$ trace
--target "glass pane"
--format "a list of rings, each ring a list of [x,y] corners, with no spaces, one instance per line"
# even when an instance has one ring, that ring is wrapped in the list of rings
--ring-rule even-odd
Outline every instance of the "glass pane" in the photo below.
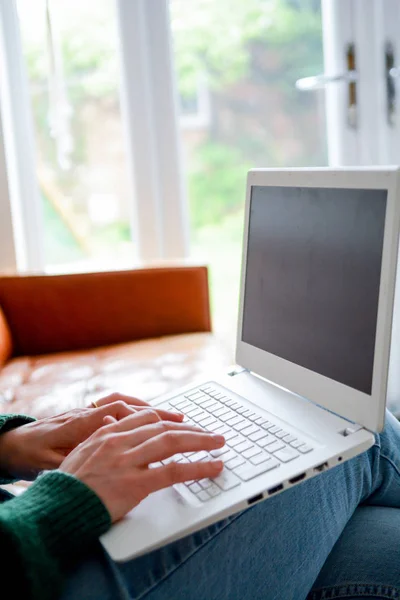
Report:
[[[130,266],[133,262],[133,246],[130,233],[128,199],[128,185],[118,93],[118,54],[114,0],[98,0],[94,3],[90,0],[34,0],[17,0],[23,47],[29,78],[37,148],[37,174],[42,195],[45,221],[45,261],[48,270],[86,270]]]
[[[282,167],[327,165],[327,143],[325,129],[325,99],[322,91],[304,92],[296,88],[296,80],[323,72],[321,8],[319,0],[170,0],[171,21],[179,94],[181,102],[181,136],[185,159],[191,218],[192,256],[209,264],[211,277],[214,329],[224,336],[232,349],[235,341],[239,283],[246,173],[252,167]]]

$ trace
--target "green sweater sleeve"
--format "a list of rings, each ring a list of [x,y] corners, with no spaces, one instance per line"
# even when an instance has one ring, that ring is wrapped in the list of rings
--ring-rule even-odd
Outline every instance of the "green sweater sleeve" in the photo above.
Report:
[[[56,470],[40,475],[34,483],[22,494],[0,505],[0,540],[2,569],[3,573],[18,573],[18,577],[14,578],[13,584],[16,598],[48,600],[59,597],[67,565],[84,554],[90,544],[99,538],[111,525],[110,515],[96,494],[76,478]]]
[[[4,414],[0,416],[0,434],[8,431],[12,429],[31,422],[36,420],[35,418],[23,415],[17,414]],[[15,480],[6,472],[0,470],[0,484],[10,483]]]

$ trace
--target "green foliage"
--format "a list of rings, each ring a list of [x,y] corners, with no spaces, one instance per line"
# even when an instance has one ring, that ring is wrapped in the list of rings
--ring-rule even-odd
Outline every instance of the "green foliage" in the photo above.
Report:
[[[194,168],[189,174],[189,194],[191,211],[192,226],[196,229],[210,223],[219,223],[226,215],[237,211],[243,203],[245,187],[246,174],[250,166],[246,162],[238,149],[214,142],[206,142],[197,149]]]
[[[251,62],[251,49],[256,44],[279,50],[283,47],[291,47],[294,52],[287,52],[287,66],[298,73],[299,69],[304,71],[304,75],[315,73],[315,66],[320,67],[322,51],[320,11],[315,9],[315,3],[311,0],[302,0],[297,6],[282,0],[171,0],[170,4],[179,90],[182,96],[189,97],[198,89],[199,82],[205,82],[214,89],[224,87],[246,76]]]

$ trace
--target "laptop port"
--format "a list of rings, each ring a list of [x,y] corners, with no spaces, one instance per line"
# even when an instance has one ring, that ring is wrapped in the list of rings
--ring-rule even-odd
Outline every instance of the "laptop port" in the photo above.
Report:
[[[280,484],[268,490],[268,494],[271,495],[276,493],[282,490],[283,490],[283,484]]]
[[[247,500],[247,502],[249,506],[263,499],[263,494],[261,493]]]
[[[328,468],[328,462],[325,462],[313,468],[314,472],[321,472]]]
[[[302,480],[306,477],[306,473],[304,472],[290,479],[289,478],[289,483],[292,484],[294,484]]]

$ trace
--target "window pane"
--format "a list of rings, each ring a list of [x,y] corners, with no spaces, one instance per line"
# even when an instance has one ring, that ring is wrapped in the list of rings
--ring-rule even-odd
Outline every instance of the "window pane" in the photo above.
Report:
[[[179,94],[181,101],[181,135],[184,152],[190,205],[193,257],[209,262],[211,275],[214,328],[225,336],[232,348],[235,339],[246,175],[248,169],[254,167],[318,166],[327,164],[327,144],[325,130],[325,111],[323,91],[299,92],[295,85],[297,79],[323,72],[321,9],[319,0],[170,0],[171,21]]]
[[[37,174],[42,195],[45,221],[45,259],[48,270],[86,270],[128,266],[133,263],[133,244],[130,237],[127,176],[118,92],[118,54],[114,0],[97,0],[96,4],[88,0],[48,0],[18,0],[23,48],[29,78],[37,148]]]

